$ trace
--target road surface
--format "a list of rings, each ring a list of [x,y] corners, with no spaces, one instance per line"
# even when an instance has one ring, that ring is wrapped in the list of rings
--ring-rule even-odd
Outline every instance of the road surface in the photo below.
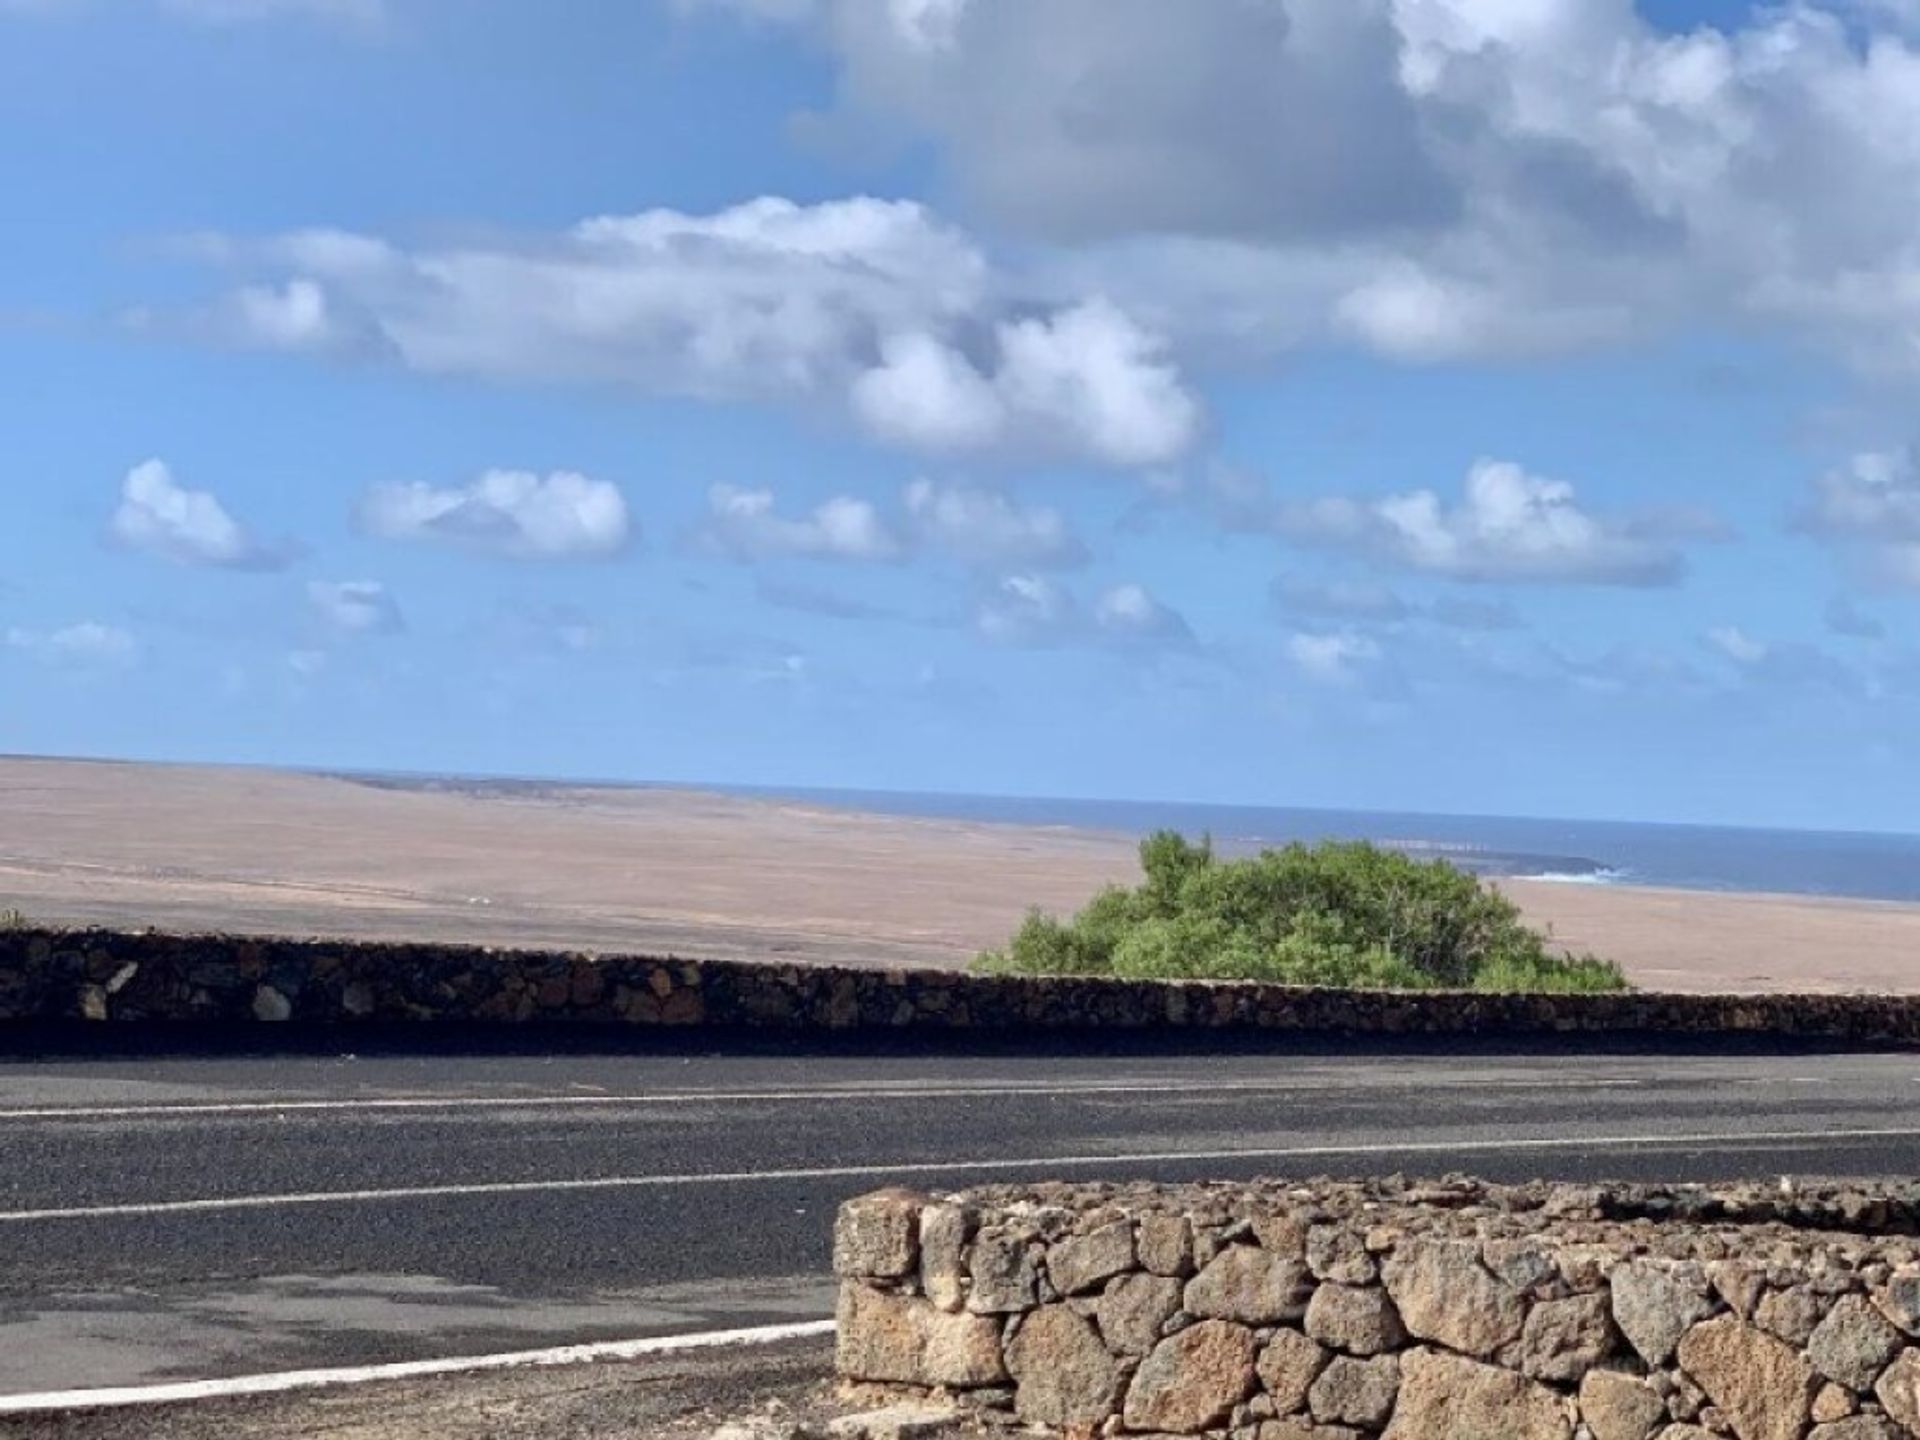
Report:
[[[1492,1176],[1711,1178],[1781,1174],[1880,1175],[1920,1172],[1920,1055],[1418,1053],[1383,1049],[1214,1054],[913,1052],[459,1053],[145,1054],[51,1053],[0,1060],[0,1396],[419,1359],[817,1319],[831,1313],[827,1238],[837,1202],[893,1180],[931,1187],[1053,1177],[1180,1178],[1465,1170]]]

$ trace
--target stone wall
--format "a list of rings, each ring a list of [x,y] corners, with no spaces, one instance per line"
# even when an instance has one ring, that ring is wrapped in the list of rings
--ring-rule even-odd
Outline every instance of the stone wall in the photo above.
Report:
[[[1271,1440],[1886,1440],[1920,1433],[1920,1190],[1496,1186],[1456,1178],[1441,1182],[990,1188],[937,1197],[890,1190],[849,1202],[837,1217],[838,1372],[855,1385],[949,1395],[981,1411],[1064,1435],[1201,1435]]]
[[[132,1022],[537,1022],[836,1031],[1188,1031],[1326,1035],[1548,1037],[1582,1033],[1661,1036],[1757,1035],[1847,1045],[1910,1046],[1920,1042],[1920,997],[1860,995],[1498,995],[1360,992],[1261,985],[1014,977],[489,949],[450,945],[384,944],[142,932],[0,928],[0,1023],[69,1020]]]

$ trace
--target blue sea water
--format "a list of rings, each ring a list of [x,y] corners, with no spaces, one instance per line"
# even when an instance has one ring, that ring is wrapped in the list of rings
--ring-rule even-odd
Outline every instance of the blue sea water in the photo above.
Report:
[[[1546,878],[1570,883],[1646,885],[1717,891],[1786,893],[1920,901],[1920,836],[1882,833],[1804,831],[1599,821],[1368,812],[1216,805],[830,790],[735,788],[733,792],[895,815],[1097,829],[1139,835],[1161,828],[1212,836],[1221,850],[1236,851],[1321,838],[1364,839],[1447,860],[1487,875]]]

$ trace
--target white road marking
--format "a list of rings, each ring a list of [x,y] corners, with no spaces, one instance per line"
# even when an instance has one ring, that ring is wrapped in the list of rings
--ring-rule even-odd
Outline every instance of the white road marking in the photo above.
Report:
[[[513,1368],[542,1368],[594,1361],[627,1360],[694,1350],[759,1344],[831,1334],[836,1326],[831,1319],[755,1328],[577,1345],[488,1355],[252,1375],[228,1379],[0,1396],[0,1414],[90,1410],[275,1393],[305,1389]]]
[[[772,1091],[667,1091],[654,1093],[526,1096],[368,1098],[364,1099],[157,1103],[102,1106],[61,1106],[0,1109],[0,1121],[89,1120],[159,1117],[208,1117],[363,1111],[415,1112],[501,1109],[641,1107],[676,1105],[1024,1097],[1180,1094],[1202,1099],[1215,1094],[1324,1092],[1328,1086],[1291,1081],[1235,1081],[1196,1083],[1191,1080],[1074,1082],[1050,1084],[990,1083],[961,1086],[903,1086]],[[1376,1088],[1568,1090],[1642,1087],[1645,1082],[1635,1079],[1473,1080],[1423,1080],[1389,1083]]]
[[[1920,1128],[1859,1128],[1816,1131],[1746,1132],[1731,1136],[1723,1131],[1675,1134],[1529,1137],[1483,1140],[1418,1140],[1194,1151],[1162,1151],[793,1168],[752,1171],[642,1175],[236,1196],[0,1212],[0,1224],[176,1215],[305,1206],[529,1194],[541,1194],[1030,1170],[1038,1171],[1202,1162],[1628,1147],[1738,1149],[1758,1143],[1834,1142],[1838,1140],[1920,1138]]]

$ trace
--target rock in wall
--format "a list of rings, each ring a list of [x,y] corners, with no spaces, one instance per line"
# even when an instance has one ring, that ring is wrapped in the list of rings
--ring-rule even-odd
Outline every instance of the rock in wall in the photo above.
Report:
[[[972,1407],[1058,1435],[1199,1435],[1251,1440],[1699,1440],[1889,1440],[1920,1435],[1920,1185],[1880,1188],[1494,1186],[1456,1178],[1435,1182],[989,1188],[940,1196],[890,1190],[848,1202],[835,1227],[835,1268],[841,1282],[836,1366],[843,1381],[951,1395]]]

